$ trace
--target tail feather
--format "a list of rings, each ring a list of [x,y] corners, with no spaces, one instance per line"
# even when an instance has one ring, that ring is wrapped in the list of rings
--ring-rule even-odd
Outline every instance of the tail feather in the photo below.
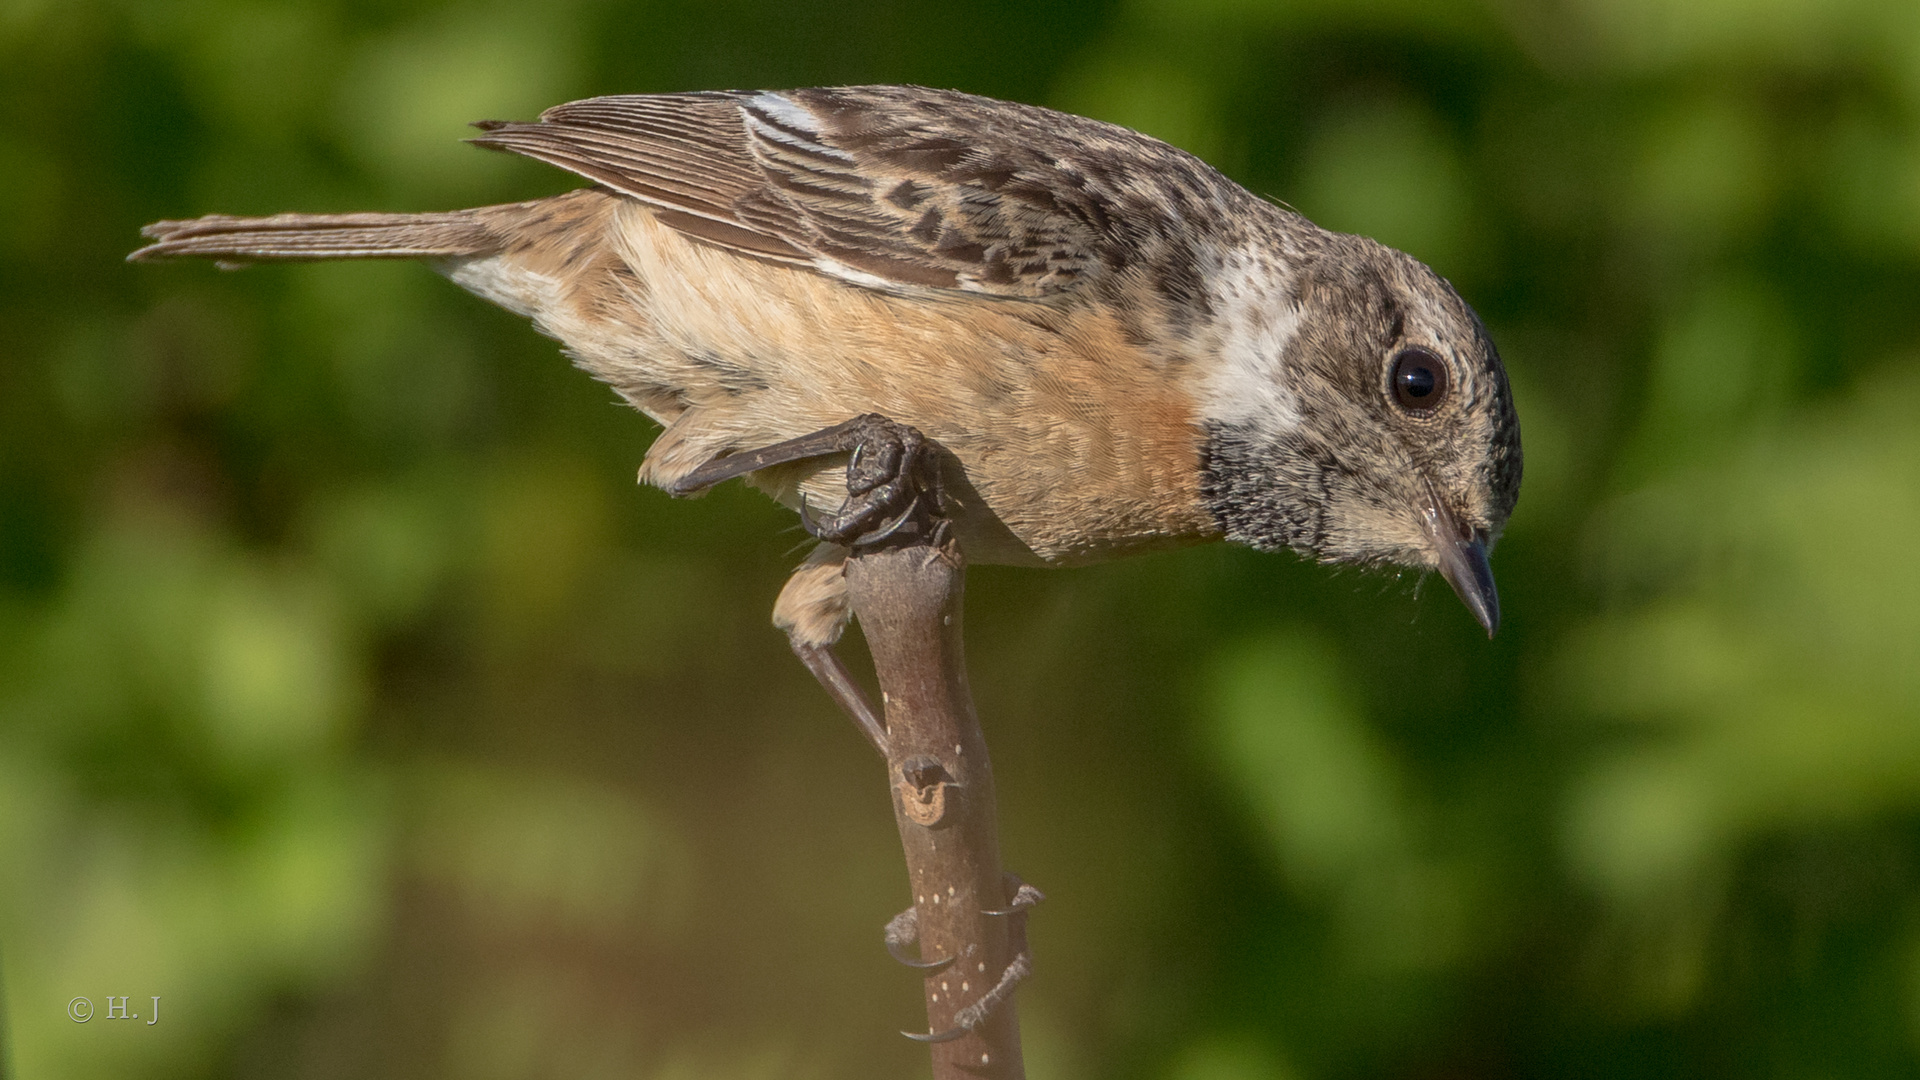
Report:
[[[192,220],[155,222],[141,231],[155,242],[128,255],[130,262],[186,257],[216,258],[225,266],[261,261],[291,261],[348,258],[427,258],[492,254],[502,250],[502,239],[477,210],[462,210],[442,213],[405,214],[383,213],[307,214],[289,213],[263,217],[209,215]]]

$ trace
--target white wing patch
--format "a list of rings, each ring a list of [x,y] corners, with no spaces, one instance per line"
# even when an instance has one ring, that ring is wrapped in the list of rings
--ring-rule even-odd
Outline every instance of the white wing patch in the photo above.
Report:
[[[855,161],[853,154],[817,142],[818,120],[809,110],[778,93],[764,92],[749,99],[742,108],[743,119],[753,136],[851,164]]]
[[[858,269],[836,260],[821,256],[812,260],[810,265],[825,274],[863,288],[896,295],[910,295],[922,288]]]

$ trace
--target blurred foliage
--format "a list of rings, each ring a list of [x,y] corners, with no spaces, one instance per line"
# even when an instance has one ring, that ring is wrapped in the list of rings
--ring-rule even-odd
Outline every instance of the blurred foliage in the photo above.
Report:
[[[1455,281],[1503,343],[1526,427],[1528,488],[1496,560],[1509,623],[1490,646],[1438,583],[1341,573],[1218,546],[1069,572],[975,570],[970,615],[974,684],[996,753],[1008,861],[1054,897],[1033,921],[1040,973],[1020,998],[1036,1078],[1889,1076],[1920,1073],[1920,287],[1920,5],[1862,0],[1562,0],[1534,3],[1199,0],[664,5],[631,0],[0,0],[0,965],[12,1066],[22,1078],[319,1077],[798,1077],[918,1075],[915,981],[878,949],[880,923],[906,900],[882,779],[851,729],[788,656],[765,616],[800,540],[789,517],[747,490],[680,504],[630,484],[650,427],[560,360],[552,344],[416,266],[125,267],[144,221],[216,211],[431,209],[564,191],[569,176],[460,145],[462,124],[604,92],[909,80],[1060,106],[1161,134],[1324,223],[1406,247]],[[107,996],[163,1000],[159,1024],[105,1019]],[[76,995],[100,1008],[86,1025],[65,1016]]]

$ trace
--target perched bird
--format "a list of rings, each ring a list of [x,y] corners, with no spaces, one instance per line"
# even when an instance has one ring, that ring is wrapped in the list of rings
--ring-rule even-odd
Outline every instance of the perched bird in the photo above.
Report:
[[[232,263],[339,258],[418,258],[563,342],[575,362],[666,428],[647,453],[640,479],[681,494],[739,474],[796,510],[840,507],[776,604],[775,620],[826,684],[844,676],[829,650],[847,620],[842,560],[901,503],[900,462],[923,449],[936,459],[940,507],[971,562],[1064,566],[1215,538],[1342,563],[1438,569],[1490,635],[1499,616],[1487,555],[1517,500],[1522,462],[1518,424],[1504,370],[1482,323],[1448,283],[1415,259],[1362,237],[1335,233],[1253,195],[1192,155],[1131,130],[1037,107],[911,86],[604,96],[555,107],[531,123],[481,122],[478,145],[524,154],[590,178],[592,186],[548,199],[440,213],[220,215],[151,224],[135,261],[195,255]],[[852,497],[840,470],[851,450],[870,490]]]

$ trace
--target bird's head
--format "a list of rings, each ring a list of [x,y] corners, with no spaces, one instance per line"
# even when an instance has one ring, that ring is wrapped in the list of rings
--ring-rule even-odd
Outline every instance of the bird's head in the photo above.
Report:
[[[1207,410],[1206,499],[1229,539],[1263,549],[1291,548],[1327,563],[1396,564],[1440,572],[1491,636],[1499,621],[1499,604],[1487,557],[1517,501],[1522,469],[1519,427],[1503,365],[1480,320],[1444,279],[1416,260],[1365,238],[1325,233],[1317,251],[1290,266],[1271,291],[1242,289],[1225,304],[1229,330]]]

